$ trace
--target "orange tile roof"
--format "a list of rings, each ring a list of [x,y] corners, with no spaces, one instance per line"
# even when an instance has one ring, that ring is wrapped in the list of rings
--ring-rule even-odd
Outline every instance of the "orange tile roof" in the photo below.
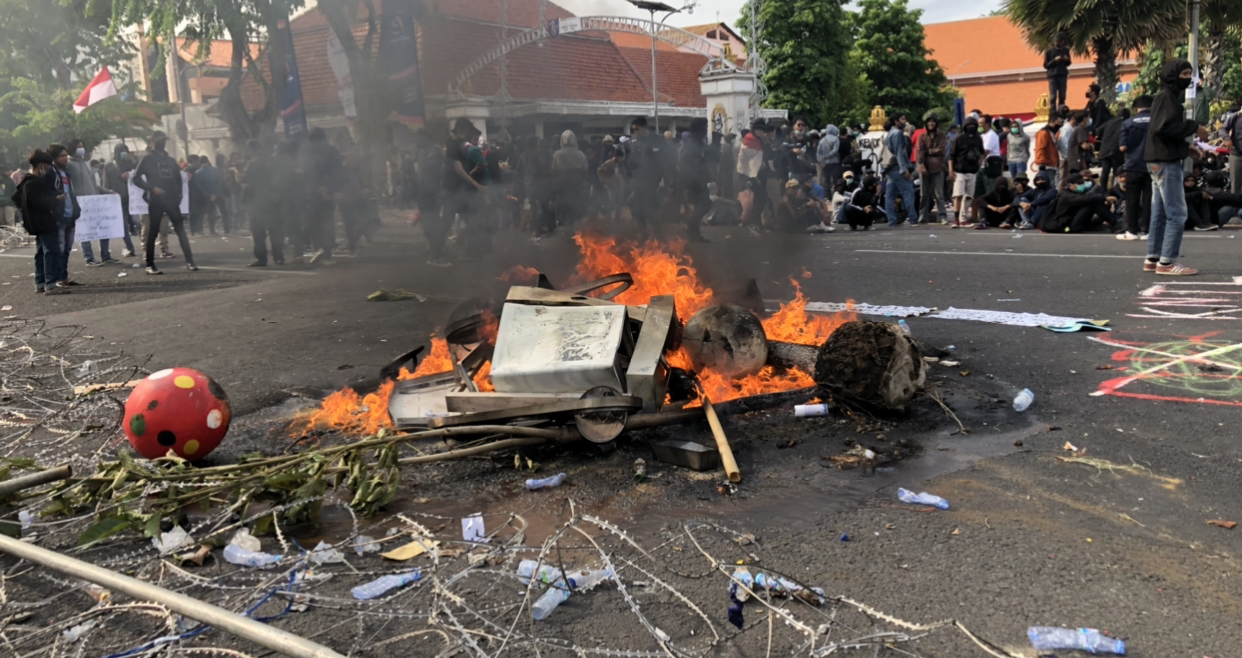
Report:
[[[959,21],[924,25],[925,43],[932,56],[949,76],[965,74],[1035,68],[1043,69],[1043,51],[1037,51],[1027,44],[1020,29],[1003,16],[998,16]]]
[[[707,64],[707,59],[700,54],[677,51],[657,53],[658,89],[662,102],[671,102],[678,107],[706,107],[706,98],[702,95],[698,72]],[[650,99],[652,59],[650,49],[627,48],[623,47],[618,49],[641,79]]]
[[[1036,104],[1040,96],[1048,92],[1048,86],[1046,79],[959,86],[958,90],[964,97],[967,110],[979,109],[995,116],[1026,116],[1034,114]],[[1089,84],[1094,81],[1093,76],[1071,76],[1067,83],[1067,97],[1072,108],[1080,108],[1086,105],[1085,94]],[[1120,75],[1121,80],[1128,82],[1137,77],[1134,73]]]
[[[206,56],[201,59],[198,55],[199,43],[188,40],[184,37],[177,37],[176,42],[184,60],[191,63],[228,69],[231,65],[232,55],[232,40],[213,40]],[[251,56],[257,58],[261,49],[260,44],[253,42],[250,46]]]
[[[679,29],[699,35],[704,36],[709,31],[722,28],[731,34],[733,38],[745,43],[745,39],[730,27],[727,23],[721,22],[689,26],[684,26]]]

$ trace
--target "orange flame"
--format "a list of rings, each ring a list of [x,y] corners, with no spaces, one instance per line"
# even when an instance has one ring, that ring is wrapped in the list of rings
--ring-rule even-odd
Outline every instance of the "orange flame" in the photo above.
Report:
[[[620,304],[645,305],[656,295],[675,295],[678,317],[686,321],[696,312],[713,304],[713,291],[701,282],[691,257],[684,253],[685,242],[677,240],[664,247],[652,240],[644,244],[622,243],[611,237],[580,234],[574,237],[582,254],[575,280],[589,281],[624,272],[634,274],[634,285],[613,299]],[[396,383],[388,380],[374,393],[363,396],[348,388],[334,393],[323,401],[321,408],[308,417],[305,428],[326,427],[352,434],[371,434],[392,425],[386,408]],[[836,328],[858,317],[851,309],[832,316],[811,315],[806,310],[808,301],[796,279],[790,278],[795,290],[795,297],[762,323],[769,340],[814,345],[822,344]],[[736,379],[710,371],[698,372],[705,394],[714,401],[720,401],[805,388],[815,385],[810,374],[797,369],[780,369],[766,365],[758,374]],[[431,350],[413,373],[403,368],[398,379],[403,380],[452,371],[454,360],[445,339],[432,336]],[[516,266],[500,277],[503,281],[518,283],[531,281],[539,274],[535,269]],[[485,324],[478,332],[484,340],[493,341],[498,333],[499,319],[495,314],[484,311]],[[474,378],[479,391],[494,391],[490,379],[491,364],[487,362]],[[692,369],[689,357],[683,349],[667,356],[670,366]],[[811,278],[811,273],[803,268],[801,278]]]

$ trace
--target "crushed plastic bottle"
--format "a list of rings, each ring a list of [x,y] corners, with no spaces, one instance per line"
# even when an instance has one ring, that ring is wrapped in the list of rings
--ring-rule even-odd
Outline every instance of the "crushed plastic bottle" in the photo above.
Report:
[[[912,335],[912,331],[904,319],[899,319],[898,324],[901,329],[904,333],[908,335]]]
[[[561,570],[547,563],[540,564],[535,560],[522,560],[518,567],[518,574],[523,584],[527,584],[536,572],[536,567],[538,567],[538,575],[534,578],[539,582],[550,584],[560,579],[563,576]]]
[[[1034,393],[1028,389],[1023,389],[1015,398],[1013,402],[1013,409],[1018,412],[1024,412],[1030,407],[1034,400]]]
[[[421,580],[421,571],[416,569],[410,572],[386,575],[377,579],[351,589],[351,595],[357,600],[370,600],[383,595],[390,590]]]
[[[567,477],[565,473],[561,473],[547,478],[539,479],[530,479],[526,480],[526,485],[527,489],[532,491],[544,488],[554,488],[559,486],[565,481]]]
[[[542,620],[548,617],[555,608],[568,599],[572,590],[588,591],[604,580],[612,576],[612,570],[608,569],[600,570],[582,570],[571,572],[568,578],[558,578],[531,607],[532,616],[537,620]]]
[[[87,360],[78,367],[75,373],[78,377],[86,377],[98,373],[100,369],[96,361],[91,360]]]
[[[68,642],[75,642],[79,640],[98,624],[98,620],[91,620],[79,625],[74,626],[62,632],[63,639]]]
[[[152,537],[152,545],[158,551],[160,555],[167,555],[182,547],[190,538],[189,534],[180,526],[175,526],[168,532],[162,533],[157,537]]]
[[[310,553],[309,559],[311,563],[318,565],[338,563],[344,562],[344,557],[341,552],[325,542],[321,541]]]
[[[938,496],[924,492],[917,494],[903,488],[899,488],[898,492],[898,496],[901,501],[910,504],[918,504],[934,506],[942,510],[948,510],[950,506],[948,501]]]
[[[237,544],[230,544],[224,548],[224,557],[231,564],[256,568],[267,568],[277,565],[283,557],[249,550]]]
[[[353,550],[360,556],[370,553],[379,552],[381,548],[380,544],[371,537],[363,535],[359,535],[353,538]]]
[[[230,539],[229,544],[238,546],[244,549],[254,552],[259,552],[261,549],[261,543],[259,539],[253,536],[247,528],[240,528]]]
[[[759,572],[752,575],[748,569],[741,568],[734,571],[734,577],[743,583],[749,589],[755,592],[767,592],[771,595],[780,596],[796,596],[814,604],[821,605],[825,602],[825,591],[819,588],[805,588],[785,578]],[[736,595],[740,600],[744,601],[750,597],[743,591],[739,591]]]
[[[1029,627],[1027,636],[1036,650],[1081,650],[1096,654],[1102,653],[1120,655],[1125,655],[1125,642],[1105,636],[1099,630],[1083,628],[1075,629],[1051,627]]]

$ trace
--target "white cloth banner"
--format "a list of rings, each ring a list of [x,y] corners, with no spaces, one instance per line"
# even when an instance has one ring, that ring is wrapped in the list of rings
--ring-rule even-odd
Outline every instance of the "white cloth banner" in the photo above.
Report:
[[[147,202],[143,198],[144,190],[135,185],[132,175],[128,182],[129,198],[129,211],[132,216],[149,214],[149,207]],[[182,182],[182,196],[180,204],[180,210],[184,217],[189,215],[189,177],[187,173],[183,171],[181,172]]]
[[[1091,322],[1087,319],[1049,315],[1041,313],[1020,313],[984,310],[949,308],[943,311],[935,308],[923,307],[877,306],[866,304],[823,303],[811,302],[806,305],[806,311],[820,313],[836,313],[851,310],[859,314],[892,317],[921,317],[984,322],[1026,327],[1038,327],[1046,325],[1059,326],[1079,322]]]
[[[75,237],[76,242],[88,242],[106,239],[122,238],[125,234],[124,222],[122,214],[121,197],[115,194],[79,195],[78,200],[81,210],[81,215],[77,221]]]

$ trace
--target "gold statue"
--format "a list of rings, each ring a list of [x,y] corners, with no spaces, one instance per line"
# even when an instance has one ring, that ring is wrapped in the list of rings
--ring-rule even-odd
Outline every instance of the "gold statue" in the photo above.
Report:
[[[1044,123],[1048,122],[1050,116],[1051,106],[1049,95],[1045,93],[1040,95],[1035,107],[1036,112],[1035,121]]]
[[[875,106],[870,115],[870,120],[869,131],[884,131],[884,125],[887,119],[886,113],[882,107],[877,105]]]

